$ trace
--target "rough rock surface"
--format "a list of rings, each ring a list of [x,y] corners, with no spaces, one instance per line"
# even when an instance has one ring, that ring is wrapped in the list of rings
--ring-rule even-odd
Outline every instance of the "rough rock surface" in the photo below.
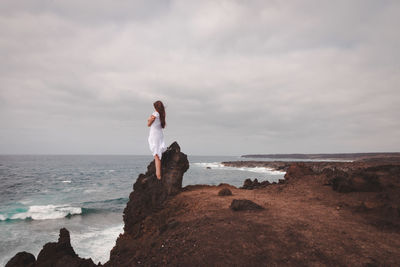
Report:
[[[154,229],[147,229],[146,218],[153,214],[161,211],[165,208],[164,203],[171,197],[182,191],[182,183],[183,175],[189,167],[189,163],[187,159],[187,155],[181,152],[178,144],[174,141],[162,155],[162,180],[157,180],[155,173],[155,165],[154,160],[150,163],[145,174],[140,174],[135,183],[123,215],[124,223],[124,234],[117,239],[116,245],[110,253],[110,261],[105,264],[105,266],[128,266],[134,263],[130,262],[140,246],[136,240],[149,231],[154,231]],[[155,231],[162,232],[169,228],[176,226],[174,222],[166,222],[160,216],[158,228]]]
[[[250,200],[244,199],[233,199],[231,203],[230,208],[235,211],[252,210],[260,210],[264,208]]]
[[[220,163],[225,166],[236,167],[247,167],[251,168],[256,167],[261,167],[268,168],[273,170],[286,171],[290,165],[291,164],[290,162],[276,161],[228,161],[224,162]]]
[[[48,243],[44,245],[43,249],[39,252],[35,266],[74,266],[87,267],[98,266],[90,259],[83,259],[78,256],[73,249],[70,243],[70,235],[67,229],[63,228],[60,231],[58,242],[54,243]]]
[[[84,259],[79,257],[75,252],[72,247],[70,243],[70,235],[67,229],[63,228],[60,231],[58,242],[50,242],[45,244],[42,249],[39,253],[36,262],[33,255],[29,253],[18,253],[7,263],[7,267],[27,266],[44,267],[58,266],[81,267],[93,267],[98,265],[94,264],[91,259]],[[21,265],[22,262],[25,263]]]
[[[189,163],[185,154],[181,152],[178,144],[174,141],[162,155],[162,177],[161,181],[156,178],[155,173],[155,165],[154,160],[148,165],[146,174],[140,174],[133,187],[134,189],[129,196],[129,200],[123,214],[124,224],[124,234],[118,238],[117,244],[111,252],[111,261],[108,262],[108,266],[131,266],[130,261],[132,257],[131,251],[126,255],[124,249],[119,250],[119,248],[123,248],[125,240],[138,237],[146,231],[144,223],[145,218],[150,215],[163,209],[163,204],[168,198],[182,191],[182,181],[183,175],[189,167]],[[63,228],[60,231],[60,236],[57,243],[46,243],[38,256],[37,261],[33,260],[32,266],[66,266],[71,267],[78,266],[83,267],[96,266],[91,259],[83,259],[78,257],[71,246],[69,233],[67,229]],[[32,254],[26,253],[17,253],[8,263],[7,267],[20,266],[20,262],[32,262]],[[171,228],[176,227],[177,223],[170,221],[161,225],[159,231],[165,231],[167,227]]]
[[[226,188],[222,188],[218,193],[219,196],[231,196],[232,194],[231,190],[230,189],[225,187]]]
[[[134,190],[130,193],[129,200],[124,210],[124,214],[123,216],[125,225],[124,228],[125,233],[135,236],[140,234],[141,227],[141,223],[145,217],[163,208],[164,201],[170,196],[175,195],[181,191],[183,175],[189,167],[189,163],[185,154],[181,152],[178,144],[174,141],[162,155],[162,180],[157,180],[155,173],[155,164],[154,160],[148,165],[146,174],[140,174],[133,187]]]
[[[5,266],[6,267],[31,267],[35,266],[36,259],[35,259],[34,255],[33,255],[30,253],[23,251],[24,252],[19,252],[12,258],[9,261]]]

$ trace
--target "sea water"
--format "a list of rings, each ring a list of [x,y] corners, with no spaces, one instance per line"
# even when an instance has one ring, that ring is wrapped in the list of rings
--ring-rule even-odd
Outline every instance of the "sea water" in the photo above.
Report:
[[[70,231],[72,245],[76,253],[81,257],[87,258],[91,257],[95,263],[105,263],[109,258],[109,252],[115,244],[115,240],[123,230],[123,223],[122,214],[135,181],[138,175],[145,172],[148,164],[152,160],[152,156],[82,155],[0,155],[0,266],[4,266],[10,258],[20,251],[27,251],[37,256],[45,243],[57,241],[60,228],[65,227]],[[191,184],[204,184],[217,185],[221,183],[228,183],[237,186],[241,186],[246,178],[265,180],[273,182],[283,178],[284,172],[276,171],[266,168],[244,168],[226,167],[221,164],[222,161],[251,160],[238,157],[226,156],[188,156],[190,164],[189,170],[184,174],[183,186]]]

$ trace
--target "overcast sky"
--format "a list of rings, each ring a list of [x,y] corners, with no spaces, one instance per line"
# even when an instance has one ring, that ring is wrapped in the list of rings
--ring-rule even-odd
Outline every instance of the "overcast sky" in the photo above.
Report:
[[[152,102],[160,99],[166,104],[167,126],[164,133],[168,144],[176,139],[184,152],[191,155],[239,155],[249,153],[294,153],[400,151],[400,1],[354,1],[216,1],[171,1],[41,0],[29,1],[1,0],[0,12],[0,154],[149,154],[147,118],[153,111]]]

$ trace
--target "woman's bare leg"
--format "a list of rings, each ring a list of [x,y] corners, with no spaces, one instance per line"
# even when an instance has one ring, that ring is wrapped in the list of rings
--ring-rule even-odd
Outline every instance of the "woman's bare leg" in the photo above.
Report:
[[[156,173],[157,179],[159,179],[160,181],[161,177],[161,161],[158,156],[157,153],[154,157],[155,159]]]

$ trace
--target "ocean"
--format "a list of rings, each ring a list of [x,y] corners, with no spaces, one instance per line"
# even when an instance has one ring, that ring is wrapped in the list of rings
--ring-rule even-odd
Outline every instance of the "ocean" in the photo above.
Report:
[[[146,172],[148,163],[152,160],[152,156],[92,155],[0,155],[0,266],[4,266],[10,258],[20,251],[26,251],[32,253],[36,258],[45,243],[57,241],[60,228],[65,227],[70,231],[72,245],[78,256],[86,258],[91,257],[95,263],[108,261],[110,251],[115,244],[115,240],[123,230],[123,223],[122,214],[135,181],[139,174]],[[217,185],[221,183],[227,183],[240,187],[246,178],[265,180],[273,182],[283,178],[284,172],[270,170],[266,168],[244,168],[226,167],[219,163],[223,161],[252,160],[251,158],[244,158],[229,156],[188,156],[190,166],[183,178],[183,186],[191,184],[202,184]]]

